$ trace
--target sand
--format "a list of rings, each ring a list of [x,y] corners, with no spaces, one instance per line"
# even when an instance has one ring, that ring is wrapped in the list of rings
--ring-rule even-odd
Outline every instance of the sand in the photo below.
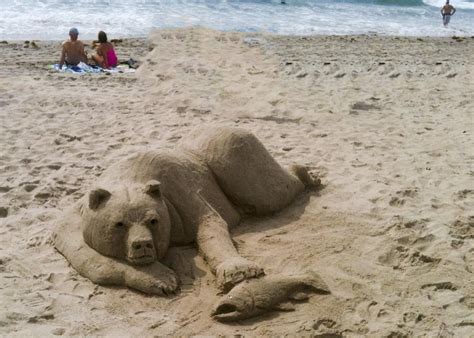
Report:
[[[5,336],[90,335],[128,336],[236,334],[253,336],[278,334],[392,337],[416,336],[469,337],[474,327],[474,223],[473,148],[474,38],[404,38],[371,36],[323,37],[287,37],[262,34],[222,33],[204,29],[156,31],[149,39],[125,39],[116,45],[119,59],[138,58],[143,64],[135,74],[87,75],[60,74],[46,69],[59,58],[59,42],[0,42],[0,235],[0,334]],[[255,134],[282,165],[303,164],[319,174],[325,189],[302,196],[291,206],[273,217],[245,219],[232,233],[242,255],[261,264],[268,274],[316,271],[328,285],[333,294],[313,296],[307,303],[298,304],[295,312],[272,313],[261,318],[228,325],[213,321],[209,315],[219,298],[214,277],[191,246],[172,249],[181,262],[174,267],[183,280],[182,291],[174,298],[152,297],[122,288],[99,287],[79,275],[51,245],[52,226],[62,210],[79,199],[104,168],[137,151],[169,148],[196,126],[210,124],[244,127]]]

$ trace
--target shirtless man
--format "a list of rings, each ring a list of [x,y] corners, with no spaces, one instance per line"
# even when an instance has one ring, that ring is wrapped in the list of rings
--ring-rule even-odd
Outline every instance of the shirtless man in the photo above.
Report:
[[[71,28],[69,32],[70,40],[64,42],[62,46],[62,50],[59,65],[60,70],[64,64],[69,65],[76,65],[82,62],[87,62],[87,56],[84,50],[84,45],[78,38],[79,33],[77,28]]]
[[[446,28],[447,27],[450,21],[450,17],[455,14],[456,10],[451,4],[450,6],[449,0],[447,0],[445,5],[442,7],[441,12],[441,13],[443,17],[443,24]]]

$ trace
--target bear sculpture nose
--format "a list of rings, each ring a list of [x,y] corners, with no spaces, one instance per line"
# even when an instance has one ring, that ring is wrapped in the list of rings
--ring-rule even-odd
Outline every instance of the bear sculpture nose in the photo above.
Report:
[[[139,241],[134,241],[132,244],[132,248],[135,250],[139,250],[143,248],[150,249],[154,249],[154,246],[152,241],[150,240],[137,240]]]
[[[136,264],[146,264],[154,262],[156,259],[156,250],[154,245],[153,236],[149,229],[142,225],[138,224],[134,224],[129,230],[127,242],[127,258],[131,263]]]

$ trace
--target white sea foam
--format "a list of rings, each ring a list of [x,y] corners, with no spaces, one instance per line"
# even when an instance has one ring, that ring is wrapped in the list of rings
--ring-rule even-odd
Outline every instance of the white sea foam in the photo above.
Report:
[[[445,0],[397,0],[286,0],[287,5],[280,4],[281,0],[77,0],[0,0],[0,39],[65,39],[70,27],[75,26],[81,31],[81,38],[95,38],[98,30],[105,30],[111,37],[126,36],[145,36],[155,27],[181,27],[199,25],[222,30],[253,31],[265,31],[283,34],[364,34],[430,36],[474,35],[474,3],[467,0],[451,2],[459,9],[452,19],[449,30],[443,27],[439,10]]]

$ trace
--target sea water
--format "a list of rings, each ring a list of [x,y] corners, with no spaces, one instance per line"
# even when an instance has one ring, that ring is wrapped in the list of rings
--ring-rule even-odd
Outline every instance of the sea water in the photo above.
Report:
[[[145,36],[154,28],[162,28],[200,26],[226,31],[256,32],[261,31],[283,34],[298,35],[326,34],[331,35],[366,34],[409,36],[474,36],[474,0],[451,0],[457,10],[448,28],[443,27],[440,10],[445,0],[285,0],[283,5],[281,0],[0,0],[0,40],[11,39],[66,39],[70,27],[78,27],[82,39],[95,38],[99,30],[105,30],[110,37]]]

